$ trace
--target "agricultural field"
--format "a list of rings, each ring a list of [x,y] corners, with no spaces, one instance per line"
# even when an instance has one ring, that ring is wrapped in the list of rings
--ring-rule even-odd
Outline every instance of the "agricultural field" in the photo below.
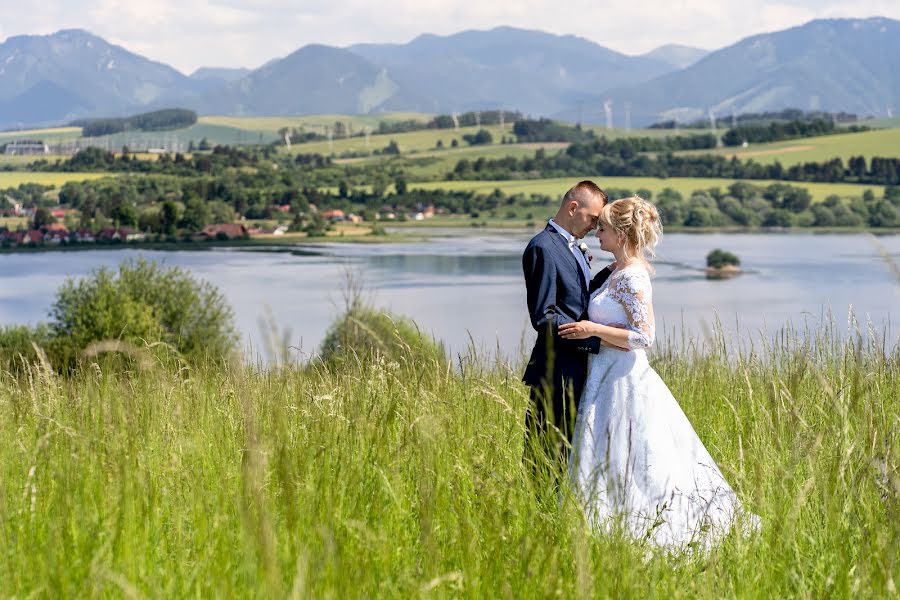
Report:
[[[797,139],[765,144],[752,144],[746,148],[722,148],[714,151],[704,150],[684,152],[680,154],[717,154],[729,157],[735,156],[743,160],[751,160],[763,164],[770,164],[779,161],[785,167],[807,162],[821,162],[838,157],[846,161],[853,156],[864,156],[868,159],[873,156],[890,157],[900,156],[900,128],[890,128],[857,133],[849,133]]]
[[[381,155],[360,158],[336,159],[336,164],[362,164],[381,163],[387,166],[401,167],[410,180],[423,181],[428,180],[441,181],[453,170],[458,161],[463,159],[474,160],[481,158],[495,159],[511,156],[518,158],[531,157],[538,148],[544,148],[548,153],[557,152],[567,147],[565,143],[548,142],[544,143],[514,144],[501,145],[497,144],[485,146],[466,146],[419,152],[398,157]]]
[[[428,121],[432,115],[424,113],[404,112],[397,113],[377,113],[361,115],[344,115],[336,114],[328,115],[251,117],[201,116],[198,120],[199,124],[213,125],[249,131],[261,131],[269,133],[276,133],[283,128],[304,127],[312,131],[324,132],[324,127],[333,125],[338,120],[357,129],[364,127],[377,127],[380,121],[394,122],[407,120]]]
[[[81,137],[81,128],[77,127],[60,127],[56,128],[50,128],[0,132],[0,144],[4,144],[10,141],[22,139],[39,139],[49,144],[64,141],[69,141]]]
[[[601,177],[586,175],[582,177],[576,177],[506,181],[449,181],[414,183],[409,184],[411,188],[430,190],[438,189],[451,190],[469,190],[486,195],[498,188],[506,195],[519,194],[543,194],[560,197],[568,188],[581,179],[592,179],[603,188],[636,191],[640,189],[650,190],[654,195],[666,188],[672,188],[687,197],[695,190],[714,188],[725,188],[738,180],[709,178],[669,178],[665,179],[644,177]],[[878,195],[883,189],[877,186],[850,184],[837,184],[758,180],[740,180],[762,187],[777,183],[807,188],[815,201],[822,201],[830,195],[835,195],[845,198],[861,197],[865,189],[870,189]]]
[[[461,127],[458,131],[453,129],[433,129],[393,134],[371,135],[367,146],[365,137],[352,137],[336,139],[331,142],[321,141],[292,145],[292,153],[317,153],[325,155],[339,155],[343,153],[371,153],[377,150],[382,150],[392,141],[396,142],[402,155],[435,150],[438,140],[442,142],[445,148],[450,149],[453,140],[456,140],[460,147],[469,146],[463,139],[463,135],[474,134],[480,129],[487,129],[493,137],[493,144],[500,145],[502,136],[513,136],[511,124],[502,129],[498,126],[472,127]]]
[[[66,160],[69,156],[57,155],[41,155],[37,156],[31,155],[12,155],[0,154],[0,168],[6,166],[10,166],[14,168],[23,168],[32,163],[38,160],[45,160],[52,162],[59,160]]]
[[[28,218],[22,217],[0,217],[0,229],[6,228],[12,230],[26,227],[28,224]]]
[[[89,173],[67,172],[0,172],[0,189],[4,189],[13,187],[17,187],[22,184],[29,183],[44,185],[50,185],[58,187],[70,181],[83,181],[112,176],[108,173]]]

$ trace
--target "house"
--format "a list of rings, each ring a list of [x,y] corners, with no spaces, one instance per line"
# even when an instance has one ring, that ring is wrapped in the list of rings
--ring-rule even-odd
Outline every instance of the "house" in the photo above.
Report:
[[[284,235],[288,230],[288,226],[284,225],[279,225],[279,226],[267,228],[256,228],[250,229],[246,232],[251,236],[256,235],[273,235],[277,236]]]
[[[282,213],[286,213],[290,212],[291,208],[292,207],[288,204],[286,205],[278,205],[276,208],[277,211]]]
[[[47,225],[44,229],[48,232],[61,232],[67,235],[69,232],[65,225],[61,223],[54,223]]]
[[[145,235],[142,233],[127,227],[121,227],[119,228],[106,228],[100,231],[96,238],[100,240],[113,241],[121,241],[125,242],[138,241],[145,239]]]
[[[7,143],[5,151],[6,155],[45,155],[50,153],[49,146],[40,140],[30,140],[25,139],[21,140],[15,140]]]
[[[42,231],[36,230],[30,230],[25,232],[21,243],[31,245],[37,245],[41,244],[44,240],[44,235]]]
[[[92,243],[96,241],[96,239],[92,231],[88,229],[79,229],[73,233],[71,237],[77,242],[82,243]]]
[[[346,218],[345,213],[341,210],[336,209],[332,210],[329,210],[322,213],[322,217],[328,220],[335,221],[344,221]]]
[[[194,236],[201,239],[214,239],[219,238],[232,239],[245,237],[249,234],[247,228],[242,224],[229,223],[227,224],[220,224],[208,225]]]
[[[346,220],[352,223],[357,224],[362,223],[364,220],[362,216],[351,213],[346,216]]]
[[[5,230],[0,233],[0,242],[13,246],[20,244],[23,242],[25,234],[23,231],[13,231]]]

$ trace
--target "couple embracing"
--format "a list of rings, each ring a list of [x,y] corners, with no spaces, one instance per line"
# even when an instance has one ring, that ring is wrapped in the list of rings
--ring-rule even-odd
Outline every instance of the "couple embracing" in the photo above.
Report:
[[[713,545],[739,521],[747,529],[758,528],[759,518],[743,511],[741,504],[663,381],[649,365],[646,350],[654,343],[655,329],[651,283],[653,250],[662,233],[659,213],[651,203],[636,196],[612,202],[594,182],[581,181],[565,194],[556,216],[529,243],[523,256],[529,314],[538,337],[523,378],[531,390],[531,403],[526,420],[526,459],[536,471],[568,454],[568,477],[592,527],[605,532],[621,526],[625,533],[664,548]],[[579,239],[595,230],[600,249],[613,254],[615,261],[591,278],[590,249]]]

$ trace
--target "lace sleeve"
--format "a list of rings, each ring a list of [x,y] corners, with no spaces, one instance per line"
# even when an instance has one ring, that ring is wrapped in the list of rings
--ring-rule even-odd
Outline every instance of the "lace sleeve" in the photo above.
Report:
[[[653,345],[655,334],[655,327],[652,303],[652,289],[648,272],[642,270],[629,268],[621,273],[621,275],[611,282],[609,296],[623,306],[629,321],[629,327],[628,344],[631,349],[646,349]]]

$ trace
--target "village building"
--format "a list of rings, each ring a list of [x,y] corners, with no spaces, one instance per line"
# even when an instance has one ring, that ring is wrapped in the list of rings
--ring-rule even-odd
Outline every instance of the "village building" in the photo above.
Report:
[[[15,140],[6,144],[5,154],[10,155],[46,155],[50,153],[50,147],[41,140],[30,140],[25,139],[21,140]]]

